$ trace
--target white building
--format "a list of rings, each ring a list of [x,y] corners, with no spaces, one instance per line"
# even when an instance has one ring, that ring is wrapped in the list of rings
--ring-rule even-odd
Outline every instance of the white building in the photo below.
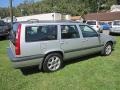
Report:
[[[59,13],[49,13],[45,14],[40,14],[27,16],[20,17],[16,17],[17,21],[27,21],[32,19],[43,20],[61,20],[61,14]]]
[[[5,22],[11,22],[11,17],[7,17],[5,18],[1,19]],[[15,22],[17,20],[15,16],[13,16],[13,21]]]
[[[40,14],[27,16],[17,17],[14,16],[13,19],[14,22],[26,21],[31,20],[71,20],[71,15],[63,15],[59,13],[48,13],[46,14]],[[5,22],[11,22],[11,18],[9,17],[7,17],[3,19]]]
[[[113,5],[112,7],[111,5],[111,10],[109,11],[113,12],[117,12],[120,11],[120,5]]]

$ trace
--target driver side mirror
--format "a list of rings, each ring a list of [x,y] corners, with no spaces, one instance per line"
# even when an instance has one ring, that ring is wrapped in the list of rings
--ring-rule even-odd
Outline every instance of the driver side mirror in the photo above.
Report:
[[[100,32],[96,33],[98,34],[98,37],[100,37]]]

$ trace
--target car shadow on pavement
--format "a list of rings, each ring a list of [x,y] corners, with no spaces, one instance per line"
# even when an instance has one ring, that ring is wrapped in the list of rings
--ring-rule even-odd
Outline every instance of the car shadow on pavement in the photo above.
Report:
[[[94,58],[100,56],[99,54],[94,54],[85,56],[82,57],[74,58],[64,62],[62,68],[61,66],[61,71],[64,67],[65,68],[66,65],[74,64],[75,63],[88,60],[91,58]],[[32,66],[34,67],[30,67],[22,68],[21,70],[22,74],[26,76],[38,73],[42,73],[40,72],[44,73],[42,69],[40,70],[39,71],[38,66]]]

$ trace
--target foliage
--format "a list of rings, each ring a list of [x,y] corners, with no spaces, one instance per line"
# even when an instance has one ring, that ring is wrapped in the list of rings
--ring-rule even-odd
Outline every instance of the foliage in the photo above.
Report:
[[[100,12],[102,10],[109,10],[111,5],[115,4],[116,2],[116,0],[111,0],[113,1],[109,0],[33,0],[35,1],[31,0],[24,0],[24,2],[19,5],[18,6],[13,8],[13,15],[16,16],[22,16],[36,14],[44,13],[57,12],[74,15],[83,15],[90,12],[94,12],[98,11],[99,8]],[[0,8],[0,16],[3,17],[9,16],[9,9],[7,8]]]

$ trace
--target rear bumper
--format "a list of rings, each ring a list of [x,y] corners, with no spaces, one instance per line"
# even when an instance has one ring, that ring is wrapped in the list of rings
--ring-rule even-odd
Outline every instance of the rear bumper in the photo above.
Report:
[[[30,66],[39,65],[39,68],[42,67],[43,57],[45,56],[41,55],[28,56],[22,57],[15,57],[11,49],[9,47],[7,51],[8,53],[8,55],[12,63],[14,68],[21,68]]]

